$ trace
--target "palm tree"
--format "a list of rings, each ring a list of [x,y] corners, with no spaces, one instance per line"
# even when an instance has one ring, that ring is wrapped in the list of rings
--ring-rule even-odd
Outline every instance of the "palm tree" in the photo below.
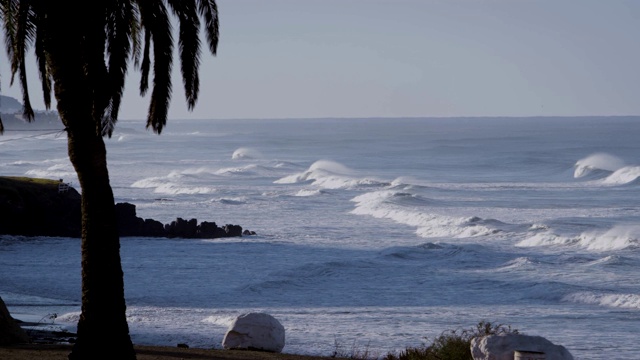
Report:
[[[67,132],[69,158],[76,171],[82,192],[82,311],[78,324],[77,339],[69,359],[136,359],[125,314],[124,283],[120,257],[120,246],[115,214],[114,198],[108,175],[104,137],[111,136],[117,119],[129,62],[141,71],[140,91],[143,96],[149,88],[149,72],[153,72],[147,127],[160,134],[166,122],[172,87],[170,75],[172,70],[173,38],[171,24],[171,12],[178,20],[178,43],[185,94],[190,111],[196,105],[199,89],[200,26],[202,18],[208,47],[212,55],[216,54],[218,39],[218,12],[215,0],[68,0],[64,1],[42,0],[0,0],[0,16],[5,34],[5,43],[11,65],[12,84],[16,75],[22,89],[25,118],[32,120],[34,115],[29,99],[25,55],[30,48],[34,50],[46,108],[50,107],[52,91],[57,101],[57,109]]]

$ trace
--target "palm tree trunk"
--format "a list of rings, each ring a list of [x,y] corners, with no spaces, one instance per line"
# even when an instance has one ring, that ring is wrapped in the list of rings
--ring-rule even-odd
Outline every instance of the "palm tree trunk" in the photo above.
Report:
[[[126,319],[123,275],[120,256],[120,246],[116,220],[114,198],[109,179],[105,144],[99,130],[100,119],[96,119],[94,108],[96,93],[91,85],[95,79],[87,79],[85,58],[96,52],[87,42],[86,25],[68,21],[68,13],[64,2],[56,2],[48,17],[49,23],[47,61],[51,68],[58,111],[67,129],[69,158],[77,173],[82,193],[82,242],[81,246],[82,288],[82,312],[78,323],[77,340],[69,357],[73,360],[88,359],[120,359],[127,360],[136,358]]]

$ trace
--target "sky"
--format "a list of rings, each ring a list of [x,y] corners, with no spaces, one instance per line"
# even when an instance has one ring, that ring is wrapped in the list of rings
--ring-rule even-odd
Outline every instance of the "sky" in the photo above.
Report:
[[[217,57],[203,51],[201,59],[201,88],[198,103],[193,111],[187,111],[177,55],[174,61],[173,92],[168,119],[305,118],[346,117],[556,116],[607,115],[640,115],[640,0],[217,0],[220,15],[220,41]],[[119,119],[145,119],[150,97],[141,97],[138,92],[139,72],[131,65]],[[18,85],[9,86],[9,68],[3,51],[0,57],[1,94],[22,99]],[[31,59],[30,92],[34,107],[44,110],[37,73]]]

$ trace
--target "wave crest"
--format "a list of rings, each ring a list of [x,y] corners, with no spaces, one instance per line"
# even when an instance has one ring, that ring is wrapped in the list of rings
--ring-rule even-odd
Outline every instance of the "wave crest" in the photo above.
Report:
[[[612,174],[607,177],[603,180],[603,183],[608,184],[626,184],[636,181],[640,176],[640,166],[626,166],[617,170]]]
[[[388,190],[365,193],[350,200],[357,203],[356,208],[350,212],[353,214],[372,216],[376,218],[383,218],[390,219],[398,223],[409,225],[417,228],[416,232],[418,236],[426,238],[441,237],[455,237],[460,238],[487,235],[495,233],[497,230],[484,225],[482,219],[475,217],[468,218],[462,217],[455,217],[425,212],[418,210],[420,208],[407,208],[397,204],[397,197],[403,198],[407,196],[406,193]]]
[[[258,151],[254,149],[243,147],[242,147],[235,150],[232,155],[232,160],[253,159],[255,159],[262,158],[262,154]]]
[[[328,189],[348,189],[365,186],[387,186],[388,183],[369,178],[357,178],[356,172],[341,164],[336,162],[325,160],[319,160],[314,163],[304,172],[294,174],[278,179],[273,183],[282,184],[292,184],[310,182],[315,186],[317,186]]]
[[[577,245],[593,251],[605,251],[620,250],[640,246],[640,225],[618,225],[606,231],[593,231],[585,232],[576,237],[558,235],[548,231],[536,234],[518,243],[516,246],[526,247],[547,246],[564,246]]]
[[[600,294],[589,292],[578,292],[567,295],[563,299],[563,301],[572,302],[582,304],[590,304],[604,306],[608,307],[623,308],[640,309],[640,294]]]
[[[619,158],[609,154],[603,153],[595,153],[585,158],[578,160],[574,166],[575,167],[574,174],[574,178],[580,178],[585,176],[594,171],[600,170],[604,170],[613,172],[625,166],[624,162]]]

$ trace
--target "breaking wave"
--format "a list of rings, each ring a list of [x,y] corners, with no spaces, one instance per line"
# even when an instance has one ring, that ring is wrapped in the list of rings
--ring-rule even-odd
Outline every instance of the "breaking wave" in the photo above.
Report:
[[[232,159],[234,160],[251,159],[255,159],[262,158],[262,154],[260,152],[256,151],[258,150],[242,147],[235,150],[232,155]]]
[[[282,184],[292,184],[309,182],[313,185],[328,189],[348,189],[365,186],[385,186],[390,184],[385,182],[369,178],[358,178],[356,172],[341,164],[336,162],[325,160],[319,160],[312,164],[306,171],[294,174],[278,179],[273,183]]]
[[[475,217],[457,217],[424,212],[419,210],[419,207],[406,207],[399,204],[397,198],[408,197],[413,203],[415,195],[408,194],[391,190],[384,190],[365,193],[350,200],[358,204],[351,214],[374,216],[372,217],[390,219],[398,223],[405,224],[416,228],[417,235],[425,238],[440,237],[472,237],[492,234],[499,230],[484,225],[482,219]],[[418,202],[425,203],[429,200],[418,198]]]
[[[620,308],[640,309],[640,294],[601,294],[590,292],[578,292],[567,295],[563,299],[564,301],[582,304],[590,304],[609,307]]]
[[[614,172],[614,173],[603,179],[603,183],[608,184],[613,184],[617,185],[622,184],[627,184],[636,181],[640,176],[640,166],[626,166],[619,169]]]
[[[548,231],[536,234],[518,243],[517,246],[524,247],[549,246],[578,246],[595,251],[606,251],[619,250],[640,246],[640,225],[618,225],[606,231],[594,231],[584,232],[576,237],[558,235]]]
[[[207,194],[217,191],[213,188],[204,186],[189,186],[172,181],[169,180],[176,176],[171,174],[166,177],[155,177],[139,180],[133,183],[130,187],[137,188],[153,188],[154,193],[174,195],[191,194]]]
[[[624,162],[620,159],[614,156],[604,153],[595,153],[585,158],[578,160],[574,166],[575,167],[574,174],[574,178],[581,178],[595,171],[604,170],[611,172],[615,171],[625,166]]]

